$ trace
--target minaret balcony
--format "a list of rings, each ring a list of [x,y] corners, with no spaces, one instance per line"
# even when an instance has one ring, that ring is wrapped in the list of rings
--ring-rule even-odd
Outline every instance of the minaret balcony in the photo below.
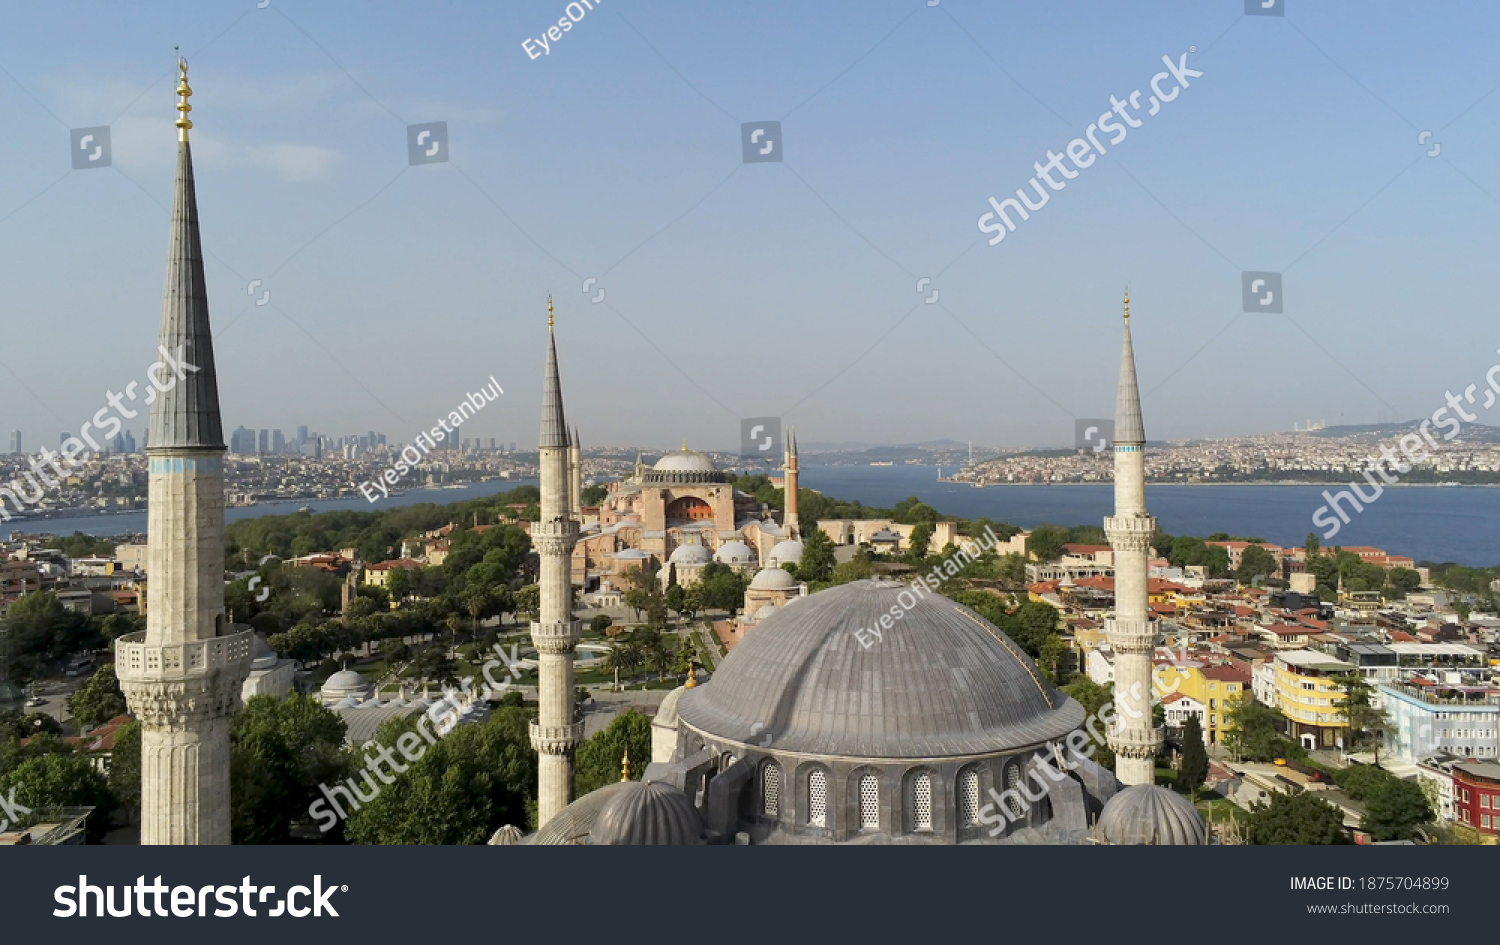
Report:
[[[1106,516],[1104,523],[1106,534],[1111,545],[1117,552],[1147,550],[1156,531],[1156,518],[1147,515]]]
[[[125,635],[116,640],[116,674],[121,682],[147,682],[170,681],[209,676],[226,671],[232,674],[247,675],[252,658],[253,630],[246,630],[235,634],[203,640],[161,644],[146,642],[146,631]]]
[[[530,742],[539,753],[556,755],[568,753],[583,740],[585,726],[583,722],[579,722],[556,726],[543,726],[536,720],[530,720]]]
[[[1111,749],[1119,756],[1128,758],[1139,759],[1154,758],[1160,751],[1164,741],[1163,729],[1154,727],[1149,729],[1129,728],[1111,730],[1108,734],[1108,742]]]

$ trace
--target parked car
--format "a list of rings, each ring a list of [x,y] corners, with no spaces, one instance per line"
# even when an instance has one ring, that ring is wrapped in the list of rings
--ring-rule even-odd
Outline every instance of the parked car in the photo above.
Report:
[[[41,697],[37,696],[30,699],[25,702],[25,707],[39,707],[47,704],[48,700]]]

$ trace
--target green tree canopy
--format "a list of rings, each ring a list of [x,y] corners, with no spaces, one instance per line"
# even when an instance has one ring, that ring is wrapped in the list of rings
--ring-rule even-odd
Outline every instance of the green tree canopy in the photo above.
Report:
[[[628,749],[630,764],[630,775],[633,780],[640,780],[651,759],[651,724],[647,716],[632,710],[626,710],[616,717],[608,727],[587,739],[577,749],[575,779],[576,794],[581,796],[620,780],[623,757]]]
[[[307,816],[308,807],[320,796],[319,785],[336,783],[345,776],[342,746],[346,724],[314,698],[294,693],[282,698],[265,695],[252,697],[232,721],[230,759],[231,781],[231,834],[235,844],[272,844],[286,842],[291,825]]]
[[[1256,804],[1250,813],[1248,833],[1249,842],[1256,845],[1336,845],[1349,843],[1343,827],[1342,815],[1337,808],[1325,802],[1312,793],[1306,791],[1295,794],[1272,793],[1269,803]]]
[[[1433,821],[1433,811],[1419,786],[1413,782],[1391,777],[1369,797],[1360,828],[1370,833],[1373,839],[1380,841],[1411,839],[1416,835],[1417,828]]]
[[[128,709],[123,692],[118,682],[113,664],[105,664],[95,671],[68,699],[68,708],[81,734],[86,732],[120,715],[126,714]]]
[[[803,552],[798,565],[799,577],[812,583],[831,579],[836,564],[833,542],[829,536],[819,529],[814,528],[806,534],[803,540]]]

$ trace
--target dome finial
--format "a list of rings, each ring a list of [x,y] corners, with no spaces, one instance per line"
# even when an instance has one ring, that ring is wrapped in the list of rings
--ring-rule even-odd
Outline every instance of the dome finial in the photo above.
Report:
[[[695,675],[695,663],[690,662],[689,667],[689,672],[688,677],[685,683],[685,688],[694,688],[698,686],[698,682]]]
[[[1128,287],[1127,285],[1124,296],[1124,320],[1128,325],[1129,315],[1129,298]]]
[[[682,451],[685,452],[687,451],[686,442],[685,436],[682,443]]]
[[[179,102],[176,107],[180,114],[175,123],[179,130],[179,142],[186,142],[188,138],[188,130],[194,125],[187,115],[192,108],[187,99],[193,94],[187,82],[188,62],[179,55],[177,63],[180,73],[180,81],[176,90],[179,96]]]
[[[549,333],[553,332],[554,321],[552,296],[549,293],[548,302],[548,321]]]
[[[622,758],[621,771],[621,782],[630,780],[629,760],[628,748],[626,748]]]

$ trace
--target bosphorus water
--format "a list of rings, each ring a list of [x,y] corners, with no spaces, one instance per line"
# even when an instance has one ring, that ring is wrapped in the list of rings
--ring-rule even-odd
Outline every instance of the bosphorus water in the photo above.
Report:
[[[985,517],[1029,528],[1045,522],[1063,525],[1100,525],[1113,508],[1113,484],[972,486],[938,481],[935,466],[803,465],[801,484],[834,497],[887,508],[912,494],[946,514],[969,518]],[[1374,545],[1417,560],[1452,561],[1472,566],[1500,565],[1500,488],[1388,487],[1382,497],[1342,528],[1333,545]],[[1218,531],[1261,538],[1283,545],[1300,545],[1314,528],[1310,515],[1323,503],[1322,486],[1229,485],[1147,485],[1147,505],[1167,533],[1203,536]],[[415,490],[372,504],[361,498],[263,504],[226,509],[226,522],[265,515],[287,515],[305,504],[320,512],[338,509],[366,511],[425,502],[444,504],[496,494],[523,485],[536,485],[535,480],[496,480],[448,489]],[[7,522],[6,529],[70,534],[75,530],[100,536],[146,531],[146,512]]]

